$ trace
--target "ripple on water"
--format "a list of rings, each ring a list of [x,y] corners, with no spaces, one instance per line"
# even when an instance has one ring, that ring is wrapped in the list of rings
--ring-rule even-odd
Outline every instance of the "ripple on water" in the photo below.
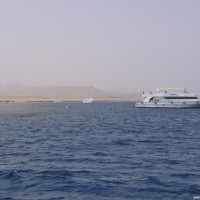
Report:
[[[85,105],[77,103],[56,103],[30,104],[0,104],[0,131],[1,137],[0,142],[1,154],[0,167],[0,198],[18,200],[46,199],[107,200],[143,199],[153,200],[162,199],[166,200],[177,199],[192,199],[194,195],[200,195],[199,170],[200,163],[199,150],[200,110],[164,109],[134,109],[132,103],[100,103],[89,105]],[[66,109],[67,105],[71,109]]]

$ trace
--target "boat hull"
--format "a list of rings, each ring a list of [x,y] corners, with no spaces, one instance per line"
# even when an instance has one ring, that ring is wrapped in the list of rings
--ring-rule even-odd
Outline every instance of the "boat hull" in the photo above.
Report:
[[[200,103],[184,103],[186,102],[182,103],[182,102],[175,103],[171,104],[173,103],[166,103],[156,102],[158,103],[150,102],[136,102],[135,107],[138,108],[200,108]]]
[[[93,98],[88,98],[86,99],[85,99],[81,102],[84,103],[94,103],[95,102]]]

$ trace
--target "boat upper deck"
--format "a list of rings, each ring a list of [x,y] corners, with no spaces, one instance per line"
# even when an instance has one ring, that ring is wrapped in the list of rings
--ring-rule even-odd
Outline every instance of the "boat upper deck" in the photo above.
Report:
[[[149,91],[148,93],[144,92],[143,92],[142,96],[143,98],[150,97],[150,98],[153,97],[187,97],[185,98],[193,97],[197,97],[199,96],[195,93],[191,93],[186,90],[187,89],[181,88],[159,88],[161,89],[156,89],[156,91],[155,92]]]

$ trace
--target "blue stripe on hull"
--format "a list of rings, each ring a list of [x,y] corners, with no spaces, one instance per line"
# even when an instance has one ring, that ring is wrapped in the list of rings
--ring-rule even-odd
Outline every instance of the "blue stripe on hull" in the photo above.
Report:
[[[135,107],[140,108],[200,108],[200,104],[190,104],[184,103],[186,104],[180,103],[172,103],[174,104],[168,103],[141,103],[137,102],[135,105]]]

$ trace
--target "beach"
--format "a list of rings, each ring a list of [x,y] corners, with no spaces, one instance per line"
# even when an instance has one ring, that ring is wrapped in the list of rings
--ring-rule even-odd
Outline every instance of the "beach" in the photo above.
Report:
[[[40,102],[82,102],[83,98],[84,97],[70,98],[58,97],[60,98],[52,97],[21,97],[13,96],[15,97],[10,96],[12,97],[0,97],[0,102],[8,102],[6,103],[13,102],[37,102],[35,103]],[[104,97],[100,98],[95,98],[95,102],[128,102],[137,101],[137,99],[136,98],[120,97]]]

